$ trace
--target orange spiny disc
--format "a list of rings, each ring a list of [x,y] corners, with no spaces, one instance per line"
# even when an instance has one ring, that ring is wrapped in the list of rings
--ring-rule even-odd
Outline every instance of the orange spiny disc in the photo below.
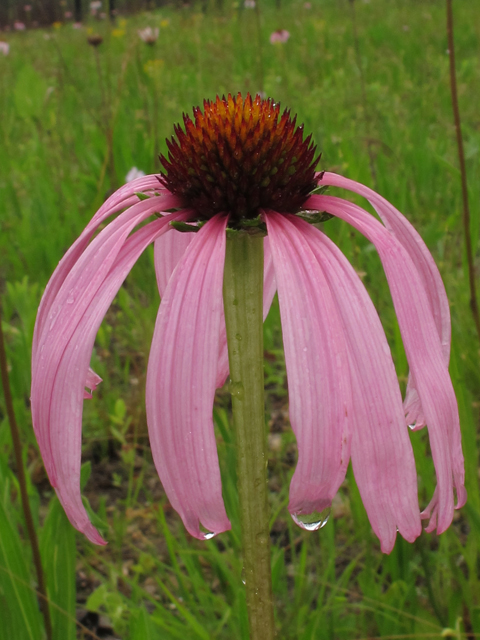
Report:
[[[160,180],[173,193],[184,198],[186,206],[191,207],[197,212],[199,219],[207,219],[220,212],[230,213],[230,226],[234,227],[243,219],[257,217],[260,209],[264,208],[286,213],[296,213],[315,186],[314,177],[316,163],[314,146],[309,136],[303,141],[303,126],[296,126],[296,118],[291,118],[287,109],[280,117],[280,106],[270,99],[264,100],[257,95],[253,101],[249,93],[244,101],[239,93],[236,99],[230,95],[212,102],[205,100],[203,114],[199,107],[193,109],[194,121],[187,115],[183,116],[185,132],[179,124],[174,128],[176,136],[167,141],[169,154],[160,158],[165,171]]]

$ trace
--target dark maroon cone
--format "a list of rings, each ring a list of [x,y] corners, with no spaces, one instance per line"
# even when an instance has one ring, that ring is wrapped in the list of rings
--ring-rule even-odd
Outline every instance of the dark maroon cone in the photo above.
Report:
[[[230,213],[230,226],[234,227],[243,219],[257,218],[260,209],[270,209],[284,213],[296,213],[316,186],[314,179],[315,169],[318,160],[315,156],[316,147],[311,142],[311,135],[303,141],[303,126],[296,126],[296,118],[292,119],[287,109],[280,117],[280,106],[270,99],[264,100],[257,95],[253,101],[249,93],[244,101],[239,93],[237,98],[217,98],[215,102],[205,101],[203,113],[199,107],[193,109],[194,121],[184,114],[185,132],[179,124],[175,128],[175,137],[167,141],[168,159],[164,156],[160,158],[165,171],[159,180],[173,193],[183,198],[186,206],[196,210],[199,219],[207,219],[220,212]]]

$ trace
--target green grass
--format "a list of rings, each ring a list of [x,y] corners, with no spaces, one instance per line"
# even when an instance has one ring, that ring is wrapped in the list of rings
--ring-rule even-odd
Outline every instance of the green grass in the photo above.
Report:
[[[230,2],[202,14],[201,6],[138,15],[111,27],[105,22],[91,22],[87,27],[105,38],[97,53],[86,42],[86,32],[69,26],[0,36],[11,44],[10,56],[0,58],[0,280],[6,317],[4,322],[17,419],[21,425],[32,506],[39,527],[57,640],[75,639],[75,607],[105,613],[121,640],[247,639],[247,620],[242,585],[235,474],[235,453],[229,423],[228,393],[220,390],[215,413],[226,506],[233,525],[232,531],[204,544],[190,538],[166,500],[153,467],[146,434],[144,391],[146,364],[158,303],[151,251],[143,256],[117,297],[99,333],[92,363],[104,381],[84,410],[85,494],[110,545],[97,550],[71,529],[48,485],[32,432],[29,405],[31,339],[36,310],[42,291],[56,264],[111,189],[120,186],[132,165],[151,173],[159,170],[158,156],[184,111],[217,94],[263,91],[297,113],[323,153],[321,165],[374,187],[407,215],[425,239],[444,277],[452,311],[453,343],[451,370],[461,413],[469,501],[443,536],[423,534],[412,546],[399,538],[390,557],[381,555],[350,471],[336,499],[328,526],[316,533],[301,532],[292,522],[285,507],[297,449],[288,422],[288,401],[278,308],[275,304],[265,326],[267,413],[271,433],[269,459],[273,578],[279,639],[292,640],[409,637],[439,637],[445,627],[453,630],[442,637],[472,637],[480,632],[480,585],[478,575],[478,544],[480,533],[477,434],[480,401],[479,348],[470,312],[462,235],[460,182],[449,93],[444,3],[439,0],[376,0],[355,2],[359,49],[355,45],[351,6],[347,0],[313,0],[310,10],[301,2],[283,0],[281,9],[266,0],[260,4],[260,25],[253,10],[241,10]],[[41,624],[34,600],[35,581],[20,507],[7,419],[0,397],[0,611],[8,610],[9,638],[37,640]],[[477,250],[480,224],[478,189],[480,146],[478,38],[480,31],[475,3],[455,2],[459,95],[463,122],[472,213],[471,237]],[[340,221],[330,221],[324,227],[360,273],[381,315],[401,381],[406,381],[407,365],[385,278],[370,243]],[[420,502],[425,507],[434,488],[435,476],[425,432],[411,434],[418,467]],[[153,48],[138,40],[138,27],[160,25],[160,38]],[[270,46],[269,34],[280,27],[292,33],[286,45]]]

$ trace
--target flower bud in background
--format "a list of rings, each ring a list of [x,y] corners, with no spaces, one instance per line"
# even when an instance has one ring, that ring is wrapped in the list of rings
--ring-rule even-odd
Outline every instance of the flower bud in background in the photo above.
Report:
[[[87,39],[88,44],[89,44],[94,47],[98,47],[99,45],[103,43],[103,37],[99,34],[91,34]]]

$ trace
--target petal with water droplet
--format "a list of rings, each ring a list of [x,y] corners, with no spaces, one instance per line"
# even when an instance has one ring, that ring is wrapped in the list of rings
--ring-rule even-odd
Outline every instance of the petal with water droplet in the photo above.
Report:
[[[312,227],[308,223],[298,224],[295,217],[266,210],[265,214],[277,283],[289,390],[289,411],[291,423],[297,439],[298,461],[291,483],[289,509],[290,513],[310,513],[330,507],[333,498],[344,478],[349,459],[347,421],[347,408],[350,404],[350,384],[346,346],[338,311],[324,275],[308,243],[307,235]]]
[[[230,528],[224,506],[212,414],[217,371],[221,313],[223,309],[222,287],[225,252],[225,237],[226,217],[216,216],[205,224],[192,240],[168,282],[158,314],[148,364],[146,397],[147,417],[152,453],[157,470],[170,502],[180,515],[189,533],[200,539],[205,539],[200,523],[210,532],[217,534]]]
[[[407,357],[415,382],[428,427],[431,447],[437,476],[438,502],[437,533],[443,533],[453,520],[454,499],[453,490],[455,486],[458,498],[457,508],[463,505],[466,498],[464,483],[464,468],[457,402],[443,352],[444,347],[437,330],[427,294],[416,267],[407,251],[392,233],[386,229],[371,215],[353,203],[337,198],[323,195],[311,197],[307,202],[328,212],[348,222],[366,236],[375,246],[382,262],[389,285],[403,340]],[[411,304],[413,298],[416,304]]]
[[[394,545],[397,527],[407,540],[412,541],[421,533],[421,527],[417,493],[416,471],[412,449],[404,421],[401,395],[388,343],[373,303],[355,271],[343,254],[324,234],[313,228],[308,237],[315,255],[323,269],[329,286],[334,294],[349,348],[350,375],[352,379],[353,405],[349,411],[351,426],[351,451],[353,471],[372,527],[381,542],[382,551],[389,553]]]
[[[444,285],[439,271],[431,254],[423,240],[411,223],[389,202],[374,191],[362,184],[334,173],[324,172],[318,184],[338,187],[347,189],[361,195],[369,201],[375,209],[387,228],[392,232],[402,245],[412,260],[425,289],[442,347],[443,356],[447,367],[450,359],[451,328],[449,305]],[[426,424],[413,376],[409,375],[404,405],[406,420],[411,424],[416,422],[416,430],[423,428]]]

